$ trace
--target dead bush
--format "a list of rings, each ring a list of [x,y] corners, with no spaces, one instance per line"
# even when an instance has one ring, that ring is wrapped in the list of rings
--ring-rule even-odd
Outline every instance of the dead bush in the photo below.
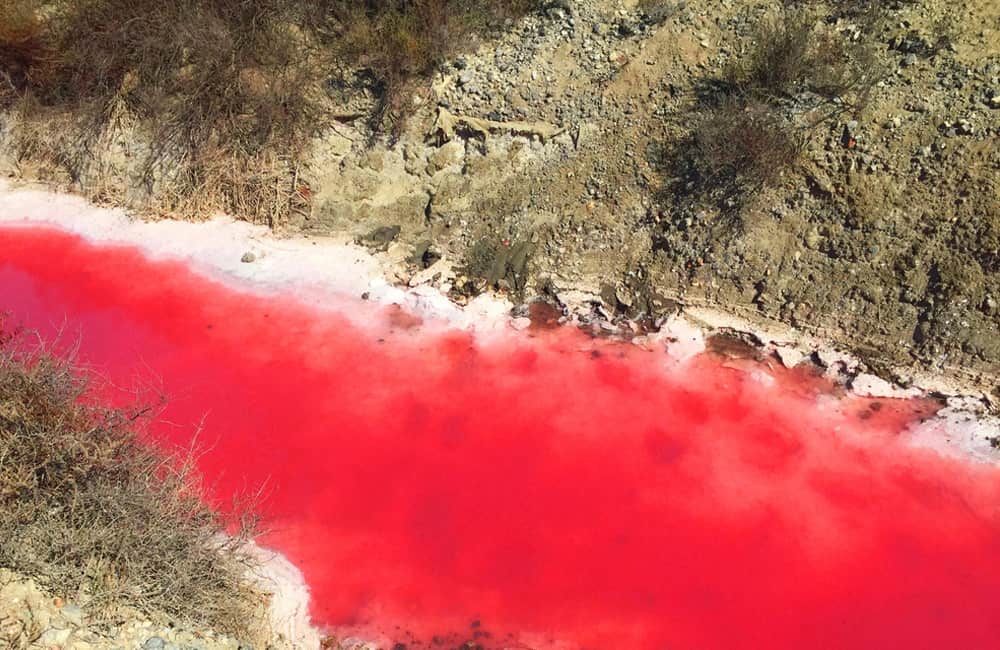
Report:
[[[727,98],[718,107],[704,112],[697,117],[689,145],[690,167],[697,177],[697,185],[705,189],[713,187],[733,192],[756,188],[772,183],[796,163],[804,148],[805,140],[803,133],[771,106],[759,101],[740,98]]]
[[[476,34],[490,30],[538,5],[538,0],[178,0],[7,0],[0,8],[0,102],[16,108],[13,123],[18,132],[9,138],[19,163],[41,166],[96,196],[157,212],[205,215],[220,210],[275,225],[308,210],[308,189],[298,172],[311,138],[326,122],[329,107],[323,84],[336,66],[370,70],[381,100],[373,125],[397,124],[409,109],[409,91],[448,58],[472,43]],[[59,127],[61,133],[37,138]]]
[[[375,123],[398,125],[408,110],[407,103],[413,86],[459,52],[470,47],[477,35],[497,29],[506,20],[513,19],[541,6],[541,0],[364,0],[329,0],[320,16],[327,42],[342,60],[367,68],[378,81],[381,100]]]
[[[93,195],[115,194],[100,189],[117,185],[119,195],[132,186],[147,190],[137,207],[196,216],[224,210],[254,221],[279,222],[303,207],[303,191],[298,179],[299,162],[310,137],[323,121],[320,89],[324,67],[299,27],[299,3],[283,0],[244,2],[237,0],[15,0],[0,11],[0,24],[28,26],[0,31],[0,65],[15,92],[6,103],[15,108],[8,140],[19,163],[44,167]]]
[[[812,10],[787,8],[777,13],[765,15],[755,25],[749,49],[735,60],[725,72],[725,80],[737,93],[768,101],[796,97],[808,91],[827,99],[835,98],[854,106],[863,104],[875,83],[884,75],[873,45],[868,38],[871,27],[866,20],[857,33],[846,34],[834,31],[819,21]]]
[[[205,505],[190,454],[175,455],[150,441],[142,426],[147,411],[102,408],[92,402],[85,375],[19,336],[4,335],[0,343],[0,566],[33,578],[53,592],[81,599],[90,611],[110,622],[135,609],[152,619],[213,629],[245,638],[260,621],[260,595],[246,578],[250,559],[240,548],[249,531],[244,517],[225,518]]]
[[[40,4],[38,0],[8,0],[0,8],[0,107],[7,107],[29,83],[29,75],[42,76],[50,66],[54,57],[45,29],[44,21],[39,15]]]

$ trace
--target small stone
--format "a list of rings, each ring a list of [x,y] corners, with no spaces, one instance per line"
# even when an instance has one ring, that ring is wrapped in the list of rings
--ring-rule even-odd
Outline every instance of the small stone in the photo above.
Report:
[[[253,263],[256,259],[256,255],[252,252],[247,251],[243,254],[241,258],[241,263]]]
[[[865,373],[860,373],[851,380],[850,387],[855,394],[865,397],[884,398],[906,398],[919,396],[920,392],[919,389],[902,389],[879,377]]]
[[[444,144],[443,146],[437,149],[428,157],[429,167],[432,173],[446,168],[453,165],[462,164],[465,154],[465,145],[461,142],[456,140]]]
[[[38,640],[38,645],[45,646],[62,646],[66,644],[73,632],[71,629],[64,629],[50,628],[41,635]]]
[[[459,85],[464,86],[471,84],[474,79],[474,73],[470,70],[463,70],[458,77],[458,81]]]
[[[991,108],[996,109],[1000,109],[1000,95],[995,95],[990,97],[987,103]]]
[[[143,650],[163,650],[166,644],[163,638],[157,636],[153,636],[148,639],[144,642],[142,646]]]
[[[775,348],[775,352],[783,365],[787,368],[793,368],[799,364],[806,356],[804,352],[796,348],[780,346]]]
[[[78,605],[69,604],[61,608],[60,613],[62,616],[68,622],[75,626],[80,627],[83,623],[83,611]]]

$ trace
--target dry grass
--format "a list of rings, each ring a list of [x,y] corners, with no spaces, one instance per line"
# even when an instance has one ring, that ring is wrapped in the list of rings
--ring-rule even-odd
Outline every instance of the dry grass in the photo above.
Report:
[[[13,108],[7,145],[21,166],[39,171],[38,175],[83,189],[94,199],[127,204],[155,213],[198,217],[222,210],[253,221],[276,225],[308,210],[309,189],[299,173],[312,138],[328,123],[329,107],[324,85],[331,70],[344,67],[369,70],[381,99],[371,122],[379,129],[401,124],[409,108],[410,92],[443,62],[474,42],[474,35],[488,32],[539,4],[536,0],[182,0],[6,0],[0,4],[0,105]]]
[[[759,187],[773,182],[796,163],[802,153],[805,141],[803,133],[792,125],[773,108],[763,102],[727,99],[718,107],[699,116],[694,129],[694,164],[705,184],[722,186],[733,184],[743,187]]]
[[[787,8],[777,13],[765,15],[755,25],[749,49],[733,61],[724,74],[725,79],[737,93],[770,102],[811,92],[828,99],[836,98],[851,105],[863,105],[876,82],[886,73],[879,64],[874,45],[868,38],[876,20],[873,14],[864,13],[858,20],[861,37],[856,39],[844,34],[832,31],[820,21],[814,10]]]
[[[478,35],[496,30],[507,20],[517,18],[543,5],[542,0],[362,0],[328,0],[325,9],[321,14],[327,44],[344,60],[362,65],[373,74],[379,86],[381,101],[373,121],[379,126],[399,126],[408,111],[408,100],[415,84],[424,79],[441,65],[475,42]]]
[[[0,108],[8,107],[29,84],[31,75],[43,75],[51,65],[54,57],[44,29],[44,23],[38,16],[39,3],[35,0],[7,0],[7,4],[0,8]]]
[[[763,14],[755,23],[745,49],[734,56],[719,78],[706,81],[692,115],[685,116],[692,126],[681,147],[674,147],[668,165],[681,180],[686,197],[704,197],[730,207],[743,204],[740,197],[775,182],[785,173],[793,169],[805,149],[811,131],[846,112],[858,114],[866,107],[870,94],[885,72],[876,51],[874,35],[893,3],[858,0],[840,3],[815,0],[785,1],[778,11]],[[847,31],[835,31],[827,17],[844,17]]]
[[[91,404],[85,377],[61,360],[28,343],[24,337],[6,335],[0,343],[0,566],[33,578],[53,592],[82,599],[88,610],[112,622],[125,611],[138,611],[147,616],[185,625],[203,626],[238,636],[248,635],[259,621],[261,597],[248,581],[246,571],[251,561],[240,549],[248,530],[245,519],[227,520],[206,506],[189,456],[169,453],[147,441],[142,428],[145,410],[112,410]]]

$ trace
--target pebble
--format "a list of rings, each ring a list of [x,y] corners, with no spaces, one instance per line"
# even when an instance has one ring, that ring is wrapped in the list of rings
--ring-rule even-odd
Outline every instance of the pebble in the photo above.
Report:
[[[44,632],[38,640],[38,644],[42,646],[62,646],[66,644],[73,631],[69,629],[64,629],[50,628]]]
[[[780,346],[775,348],[775,352],[783,365],[787,368],[792,368],[798,365],[806,356],[804,352],[796,348]]]
[[[166,644],[163,638],[157,636],[153,636],[148,639],[144,642],[142,646],[143,650],[164,650]]]
[[[83,611],[78,605],[69,604],[61,608],[60,613],[66,621],[78,627],[83,625]]]
[[[241,258],[241,263],[253,263],[256,259],[256,255],[252,252],[247,251],[243,254]]]

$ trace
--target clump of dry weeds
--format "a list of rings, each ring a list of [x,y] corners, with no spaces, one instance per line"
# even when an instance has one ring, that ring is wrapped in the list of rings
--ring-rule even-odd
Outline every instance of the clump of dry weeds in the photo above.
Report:
[[[735,93],[770,102],[796,97],[808,92],[852,106],[863,105],[875,84],[885,75],[869,36],[882,14],[864,13],[856,19],[857,31],[851,34],[832,32],[817,15],[816,10],[803,8],[786,8],[778,12],[763,15],[755,25],[748,50],[733,60],[724,73],[724,78]]]
[[[299,174],[311,140],[330,119],[324,85],[331,70],[341,67],[369,70],[381,99],[371,122],[377,129],[400,124],[407,114],[412,87],[479,35],[540,4],[539,0],[306,0],[8,0],[0,5],[0,108],[14,106],[8,145],[20,165],[40,169],[39,175],[86,190],[95,199],[129,204],[151,212],[195,216],[221,211],[274,226],[308,210],[309,189]]]
[[[4,335],[0,342],[0,566],[31,577],[55,593],[81,598],[91,612],[112,620],[128,611],[244,637],[260,625],[261,597],[248,579],[249,557],[241,549],[249,529],[245,517],[230,522],[206,505],[189,456],[174,455],[144,439],[142,424],[145,411],[101,408],[90,402],[85,375],[20,336]]]
[[[805,139],[804,134],[770,106],[762,102],[728,98],[721,105],[700,115],[694,129],[694,164],[703,183],[712,186],[737,185],[741,187],[759,187],[771,183],[797,161],[803,150]]]

